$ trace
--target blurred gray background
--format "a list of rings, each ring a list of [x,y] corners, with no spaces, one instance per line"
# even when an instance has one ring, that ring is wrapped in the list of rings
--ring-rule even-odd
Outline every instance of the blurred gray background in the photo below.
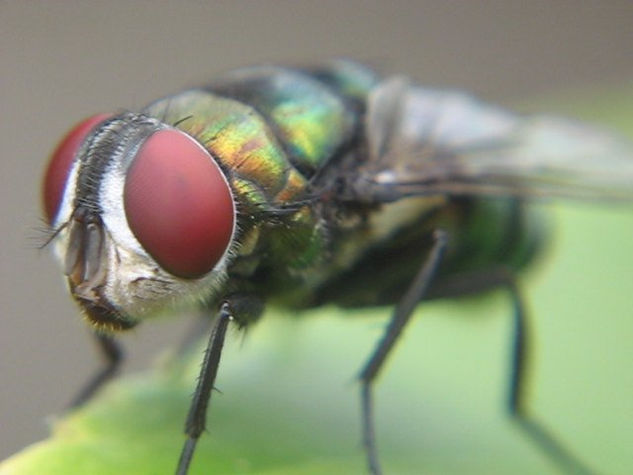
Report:
[[[230,67],[263,62],[303,62],[336,56],[355,57],[392,71],[409,74],[428,85],[461,87],[501,103],[520,101],[546,93],[595,85],[619,84],[633,78],[633,3],[629,1],[442,1],[340,2],[336,1],[182,2],[113,0],[106,2],[0,1],[0,105],[3,117],[0,129],[2,212],[0,316],[0,459],[46,434],[45,417],[60,410],[98,363],[85,327],[64,288],[58,268],[46,252],[37,251],[42,237],[39,204],[40,177],[48,154],[65,131],[79,119],[96,112],[139,107],[161,95],[201,82]],[[142,326],[125,339],[130,357],[126,370],[145,367],[151,355],[170,342],[180,341],[185,322],[176,319]]]

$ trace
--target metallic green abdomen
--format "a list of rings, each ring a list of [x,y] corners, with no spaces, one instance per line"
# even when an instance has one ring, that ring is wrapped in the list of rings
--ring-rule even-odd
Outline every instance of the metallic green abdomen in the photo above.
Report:
[[[453,200],[433,208],[423,210],[417,219],[399,228],[390,236],[368,249],[352,267],[329,280],[319,289],[310,305],[334,302],[344,306],[384,305],[396,303],[406,290],[425,259],[432,244],[432,231],[439,228],[449,233],[449,246],[430,296],[435,297],[449,297],[482,291],[495,286],[484,283],[491,273],[502,269],[513,273],[529,263],[543,240],[541,217],[519,200],[511,199],[465,198]],[[455,287],[456,278],[459,285]]]

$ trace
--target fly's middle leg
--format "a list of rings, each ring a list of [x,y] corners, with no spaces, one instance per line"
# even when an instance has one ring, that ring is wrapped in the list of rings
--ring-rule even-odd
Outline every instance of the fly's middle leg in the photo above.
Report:
[[[416,306],[425,296],[441,262],[448,240],[447,233],[441,230],[435,230],[433,237],[433,244],[429,253],[410,286],[397,305],[385,332],[359,376],[361,383],[361,401],[363,437],[369,471],[373,474],[378,475],[381,471],[377,453],[373,415],[373,400],[372,387],[375,380],[386,359],[413,313]]]
[[[70,408],[74,408],[83,404],[94,396],[100,388],[114,376],[118,370],[123,359],[123,352],[114,337],[108,333],[94,332],[93,334],[99,350],[105,361],[105,365],[100,369],[93,376],[78,393],[69,405]]]

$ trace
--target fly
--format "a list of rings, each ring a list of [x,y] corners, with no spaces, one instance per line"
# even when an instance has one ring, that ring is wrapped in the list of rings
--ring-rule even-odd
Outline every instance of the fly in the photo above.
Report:
[[[383,336],[360,373],[363,435],[369,472],[382,473],[374,436],[372,387],[380,370],[419,301],[442,297],[454,297],[505,287],[513,299],[513,352],[508,404],[511,415],[539,448],[565,471],[589,473],[583,463],[529,416],[523,397],[526,340],[524,308],[513,276],[535,255],[543,238],[537,219],[524,204],[526,198],[551,197],[630,201],[633,197],[633,156],[630,144],[586,125],[544,116],[521,117],[458,92],[422,88],[403,77],[382,77],[356,63],[340,60],[309,68],[253,67],[236,70],[204,87],[187,90],[158,100],[139,112],[97,115],[78,124],[64,139],[53,154],[44,179],[43,202],[55,252],[63,266],[69,290],[93,328],[96,339],[108,363],[87,385],[74,404],[85,402],[113,375],[122,358],[114,336],[159,313],[191,306],[216,315],[185,428],[187,439],[175,472],[187,473],[206,420],[206,410],[220,361],[222,347],[230,320],[247,327],[258,319],[269,300],[297,310],[329,303],[354,307],[390,305],[395,309]]]

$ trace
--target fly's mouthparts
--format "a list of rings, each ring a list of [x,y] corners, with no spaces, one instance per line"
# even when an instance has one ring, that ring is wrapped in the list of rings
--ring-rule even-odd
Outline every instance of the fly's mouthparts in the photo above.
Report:
[[[98,216],[88,214],[85,210],[78,208],[73,214],[70,224],[70,235],[65,260],[64,273],[68,276],[70,285],[75,296],[85,300],[96,300],[100,297],[94,291],[105,281],[105,263],[106,259],[103,224]]]
[[[75,292],[74,296],[83,309],[84,314],[91,324],[99,330],[112,331],[123,331],[134,327],[138,322],[130,318],[116,309],[116,308],[101,299],[97,292],[92,291],[93,296],[87,298]]]
[[[104,226],[100,217],[79,206],[72,215],[69,225],[69,239],[65,257],[64,272],[67,277],[72,295],[82,307],[87,318],[98,329],[106,331],[120,331],[134,327],[136,322],[121,312],[103,296],[102,291],[106,276],[107,253]]]

